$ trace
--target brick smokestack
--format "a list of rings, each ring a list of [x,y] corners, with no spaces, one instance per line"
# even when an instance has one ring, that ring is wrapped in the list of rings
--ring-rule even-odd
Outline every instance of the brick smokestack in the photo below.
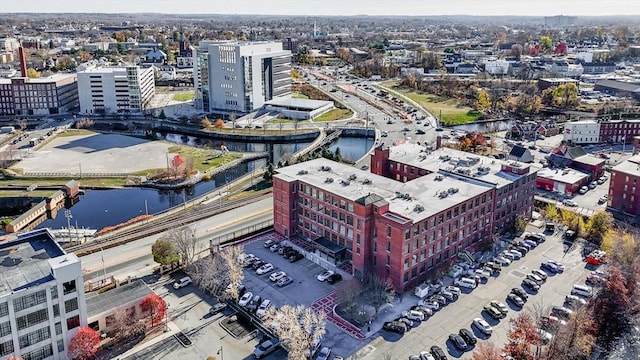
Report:
[[[442,138],[439,134],[436,138],[436,149],[438,149],[442,147]]]
[[[20,66],[21,76],[23,77],[27,77],[27,67],[25,54],[24,49],[21,45],[18,49],[18,53]]]

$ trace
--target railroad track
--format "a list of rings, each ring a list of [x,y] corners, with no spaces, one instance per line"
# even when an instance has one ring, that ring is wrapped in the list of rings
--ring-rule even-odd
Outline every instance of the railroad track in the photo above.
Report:
[[[221,207],[218,202],[210,203],[206,205],[199,204],[188,209],[182,212],[153,219],[149,223],[141,224],[137,227],[98,237],[90,242],[66,248],[66,252],[73,252],[79,257],[117,246],[126,243],[182,226],[249,204],[270,197],[270,193],[224,202]]]

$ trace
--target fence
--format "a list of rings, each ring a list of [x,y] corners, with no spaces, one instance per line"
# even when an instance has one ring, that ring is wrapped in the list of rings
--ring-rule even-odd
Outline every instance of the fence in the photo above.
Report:
[[[245,237],[270,228],[273,227],[274,222],[273,219],[270,219],[241,229],[221,236],[210,239],[209,242],[211,248],[230,243],[243,239]]]

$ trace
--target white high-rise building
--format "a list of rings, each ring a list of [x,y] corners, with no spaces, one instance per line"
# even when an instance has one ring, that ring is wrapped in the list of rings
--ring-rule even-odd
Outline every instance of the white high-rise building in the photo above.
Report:
[[[281,97],[289,97],[291,93],[291,52],[283,49],[282,42],[241,42],[203,41],[194,53],[194,69],[195,107],[206,112],[231,113],[243,114],[259,108],[267,101]]]
[[[152,67],[142,68],[138,66],[132,66],[106,67],[94,66],[78,72],[78,91],[81,114],[113,114],[142,113],[145,109],[155,94],[154,72]]]
[[[80,326],[87,326],[87,314],[81,264],[76,255],[66,253],[46,228],[23,234],[13,241],[0,243],[0,358],[5,358],[11,355],[25,359],[68,359],[67,350],[70,341]]]

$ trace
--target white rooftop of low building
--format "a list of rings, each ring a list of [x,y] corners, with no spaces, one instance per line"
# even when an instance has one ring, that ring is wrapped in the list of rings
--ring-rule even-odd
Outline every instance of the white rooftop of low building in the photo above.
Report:
[[[54,74],[46,77],[34,78],[25,78],[27,83],[54,83],[60,81],[65,80],[76,77],[76,74],[69,74],[64,73],[60,74]],[[0,84],[10,84],[12,79],[18,79],[22,77],[14,77],[12,78],[0,78]]]
[[[590,175],[573,169],[556,169],[544,168],[539,171],[537,175],[544,178],[568,184],[575,184],[579,182]]]
[[[444,174],[434,173],[426,175],[414,180],[404,183],[368,172],[345,164],[339,163],[324,158],[320,158],[278,169],[274,177],[287,181],[299,180],[324,191],[332,193],[354,202],[385,200],[389,205],[390,212],[407,218],[415,222],[422,220],[483,193],[490,191],[490,187],[481,185],[474,179],[461,179]]]
[[[635,155],[628,159],[613,167],[614,171],[622,172],[627,174],[636,176],[640,176],[640,155]]]
[[[585,164],[592,165],[598,165],[602,164],[606,161],[605,160],[599,157],[589,154],[572,159],[574,160],[572,161],[577,161]]]
[[[588,124],[590,125],[597,124],[598,122],[594,120],[580,120],[576,121],[572,121],[567,123],[567,125],[584,125]]]
[[[504,161],[484,156],[445,147],[431,150],[427,146],[414,143],[405,143],[390,147],[390,154],[389,158],[394,161],[410,165],[433,172],[437,172],[442,170],[456,174],[458,176],[468,177],[501,187],[509,184],[523,176],[502,170],[503,165],[519,166],[529,167],[529,171],[526,175],[539,171],[539,167],[529,164],[525,164],[513,161]]]
[[[288,108],[311,110],[318,109],[332,103],[333,102],[321,100],[305,99],[289,97],[277,97],[273,99],[266,102],[266,104],[270,105],[283,107]]]

